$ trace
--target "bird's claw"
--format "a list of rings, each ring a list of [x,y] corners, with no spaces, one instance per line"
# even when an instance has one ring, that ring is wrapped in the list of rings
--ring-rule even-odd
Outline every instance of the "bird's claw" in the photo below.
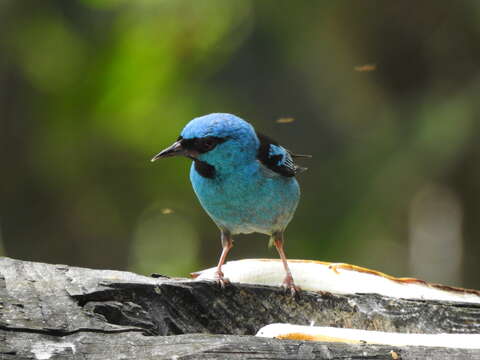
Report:
[[[300,291],[301,289],[295,285],[293,279],[291,275],[289,276],[287,275],[282,284],[282,287],[285,293],[290,293],[291,297],[296,297]]]
[[[224,277],[224,275],[222,271],[217,271],[215,275],[215,281],[223,290],[225,287],[225,286],[230,284],[230,283],[229,279]]]
[[[332,263],[327,267],[330,269],[334,271],[336,275],[341,273],[337,270],[340,269],[344,269],[351,270],[352,266],[348,264],[342,263]]]

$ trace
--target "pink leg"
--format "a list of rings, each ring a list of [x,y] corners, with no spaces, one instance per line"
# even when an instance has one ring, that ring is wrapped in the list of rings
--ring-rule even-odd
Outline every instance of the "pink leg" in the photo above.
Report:
[[[225,261],[228,254],[230,250],[233,246],[233,240],[230,233],[222,230],[221,234],[222,248],[222,252],[217,266],[216,275],[216,281],[222,288],[226,287],[224,286],[229,283],[229,280],[225,278],[221,268]]]
[[[287,291],[291,291],[290,292],[293,297],[300,289],[295,286],[291,272],[288,265],[285,253],[283,249],[283,233],[277,233],[273,235],[274,239],[274,244],[279,254],[283,264],[286,274],[285,278],[281,286]]]

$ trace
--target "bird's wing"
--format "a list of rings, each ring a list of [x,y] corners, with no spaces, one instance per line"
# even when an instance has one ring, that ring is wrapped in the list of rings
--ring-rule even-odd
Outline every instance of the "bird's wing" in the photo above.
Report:
[[[257,136],[260,141],[260,145],[257,156],[258,160],[265,166],[271,170],[285,177],[292,177],[306,169],[307,168],[300,167],[295,164],[293,160],[294,157],[311,157],[308,155],[300,155],[294,154],[277,143],[277,142],[266,136],[257,132]]]

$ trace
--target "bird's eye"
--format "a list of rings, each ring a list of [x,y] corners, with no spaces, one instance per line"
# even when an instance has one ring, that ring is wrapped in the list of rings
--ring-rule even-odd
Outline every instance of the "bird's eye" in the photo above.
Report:
[[[203,142],[203,147],[206,151],[210,150],[215,146],[215,142],[211,139],[205,139]]]
[[[222,138],[212,137],[205,137],[203,138],[196,138],[194,142],[194,147],[197,151],[201,153],[205,153],[210,151],[215,148],[218,144],[223,142],[226,140]]]

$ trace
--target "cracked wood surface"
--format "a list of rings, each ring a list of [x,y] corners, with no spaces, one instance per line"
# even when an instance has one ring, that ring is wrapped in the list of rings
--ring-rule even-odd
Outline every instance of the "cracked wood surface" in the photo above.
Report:
[[[240,335],[254,335],[262,326],[276,322],[284,322],[308,325],[348,327],[373,330],[426,333],[454,332],[459,333],[480,333],[480,305],[397,299],[368,294],[350,296],[304,292],[294,300],[275,287],[234,284],[223,290],[208,282],[197,282],[186,279],[153,278],[120,271],[96,270],[0,258],[0,359],[59,359],[68,358],[91,359],[160,359],[177,355],[181,358],[223,358],[229,353],[228,358],[278,358],[282,359],[321,358],[391,358],[391,349],[404,358],[420,358],[434,354],[436,358],[480,358],[480,352],[476,350],[446,349],[426,349],[418,347],[393,348],[387,346],[334,344],[266,339]],[[310,348],[308,357],[303,353]]]
[[[194,334],[170,336],[145,336],[139,333],[112,333],[106,341],[104,334],[92,333],[87,335],[79,333],[60,338],[42,334],[13,333],[6,335],[6,341],[0,345],[0,356],[1,360],[26,359],[88,359],[103,360],[140,359],[144,360],[157,359],[228,359],[238,360],[243,359],[381,359],[479,359],[479,353],[474,350],[414,347],[399,347],[380,345],[362,345],[269,339],[250,336]],[[5,331],[0,331],[0,338],[4,335]]]

